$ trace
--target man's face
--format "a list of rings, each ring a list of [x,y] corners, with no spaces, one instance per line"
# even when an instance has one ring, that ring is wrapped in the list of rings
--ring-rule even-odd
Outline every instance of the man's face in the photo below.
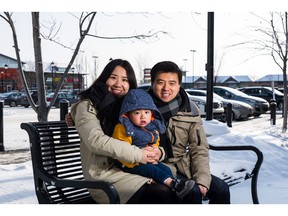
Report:
[[[177,73],[165,72],[164,73],[160,73],[156,76],[155,80],[152,84],[152,88],[153,92],[156,97],[164,102],[169,102],[175,98],[178,93],[180,89],[180,85],[178,79]]]

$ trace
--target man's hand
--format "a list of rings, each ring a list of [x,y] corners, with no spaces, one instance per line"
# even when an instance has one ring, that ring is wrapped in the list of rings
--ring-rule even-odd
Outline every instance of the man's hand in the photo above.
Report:
[[[209,190],[205,187],[201,185],[198,185],[199,188],[202,195],[202,198],[206,196],[206,194],[208,191]]]

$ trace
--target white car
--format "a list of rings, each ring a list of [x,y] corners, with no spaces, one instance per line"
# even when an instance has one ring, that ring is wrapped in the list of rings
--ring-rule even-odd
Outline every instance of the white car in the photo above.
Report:
[[[138,88],[141,89],[146,90],[144,91],[148,91],[151,85],[151,83],[140,83],[142,84],[138,84]]]
[[[200,96],[190,95],[188,92],[187,94],[189,98],[189,99],[198,105],[200,109],[200,115],[203,117],[207,116],[206,115],[206,96]],[[217,119],[221,119],[223,114],[224,114],[224,108],[223,103],[219,100],[215,98],[213,98],[213,118]]]
[[[213,101],[214,99],[214,98],[219,99],[223,103],[225,114],[223,117],[223,120],[225,123],[226,119],[226,112],[228,104],[229,103],[233,104],[232,105],[232,120],[237,120],[246,119],[252,116],[253,116],[253,107],[246,103],[240,101],[225,99],[215,93],[213,93]],[[188,89],[185,91],[191,95],[200,96],[206,96],[207,94],[206,90],[192,89]]]

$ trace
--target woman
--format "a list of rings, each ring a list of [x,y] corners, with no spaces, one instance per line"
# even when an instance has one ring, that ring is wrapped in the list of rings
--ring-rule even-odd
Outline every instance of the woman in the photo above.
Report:
[[[81,139],[81,157],[84,176],[86,180],[102,180],[107,181],[113,184],[119,194],[121,203],[176,203],[176,196],[169,188],[161,184],[150,184],[150,179],[141,176],[123,172],[115,166],[114,159],[120,160],[124,160],[131,163],[152,163],[159,160],[160,156],[164,156],[158,148],[149,148],[141,149],[133,145],[127,145],[126,142],[115,139],[111,137],[115,126],[118,122],[118,117],[123,98],[130,89],[135,89],[137,86],[134,70],[128,61],[120,59],[116,59],[109,62],[99,77],[90,87],[79,94],[80,101],[71,107],[71,115]],[[106,203],[109,201],[102,191],[96,190],[90,190],[91,195],[99,203]]]

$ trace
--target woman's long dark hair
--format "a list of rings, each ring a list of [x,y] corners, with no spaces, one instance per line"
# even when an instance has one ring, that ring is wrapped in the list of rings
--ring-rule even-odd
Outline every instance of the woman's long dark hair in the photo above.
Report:
[[[106,82],[109,78],[115,68],[115,67],[119,66],[123,67],[126,71],[129,85],[129,90],[137,88],[137,83],[134,71],[131,65],[128,61],[120,59],[116,59],[109,62],[104,69],[100,76],[94,82],[89,88],[79,93],[78,97],[81,99],[90,99],[97,111],[97,116],[100,121],[101,126],[105,134],[111,136],[113,132],[114,128],[118,122],[120,108],[124,97],[117,97],[110,93],[106,84]]]
[[[105,67],[101,74],[100,75],[93,83],[89,88],[79,93],[78,96],[80,99],[89,98],[91,91],[92,88],[95,88],[95,85],[100,82],[105,84],[108,79],[113,71],[117,66],[121,66],[122,67],[126,70],[127,74],[128,81],[130,88],[128,89],[136,89],[137,87],[137,82],[134,70],[130,63],[126,60],[120,59],[117,59],[110,61]]]

